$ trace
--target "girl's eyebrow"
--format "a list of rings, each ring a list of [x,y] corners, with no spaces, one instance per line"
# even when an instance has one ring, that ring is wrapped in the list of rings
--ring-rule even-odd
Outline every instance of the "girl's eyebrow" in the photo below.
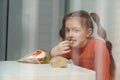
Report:
[[[71,28],[79,28],[79,26],[74,26]],[[67,28],[69,28],[69,26],[64,27]]]
[[[75,27],[77,26],[71,28],[72,30],[77,29],[82,29],[79,27]],[[65,27],[65,30],[69,30],[70,28],[69,27]]]
[[[66,26],[65,27],[65,28],[69,28],[69,25],[68,25]]]
[[[67,27],[65,27],[65,29],[70,29]]]
[[[75,27],[77,26],[73,27],[71,28],[73,29],[80,29],[80,27]]]

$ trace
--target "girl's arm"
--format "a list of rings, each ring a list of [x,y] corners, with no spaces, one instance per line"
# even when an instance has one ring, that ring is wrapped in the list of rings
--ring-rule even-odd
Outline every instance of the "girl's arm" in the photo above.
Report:
[[[96,48],[95,51],[95,64],[96,76],[96,80],[111,80],[110,77],[110,71],[109,73],[110,67],[110,60],[109,53],[105,44],[101,42],[97,42]]]
[[[52,49],[51,49],[50,53],[51,57],[54,57],[59,55],[65,57],[67,57],[69,55],[67,54],[71,52],[70,45],[70,41],[63,41],[58,44]]]

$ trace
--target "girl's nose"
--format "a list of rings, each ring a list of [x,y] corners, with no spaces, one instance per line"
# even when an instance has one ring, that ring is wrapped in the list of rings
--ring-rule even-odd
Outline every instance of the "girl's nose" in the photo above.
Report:
[[[69,35],[70,38],[73,37],[73,32],[71,31],[70,30]]]

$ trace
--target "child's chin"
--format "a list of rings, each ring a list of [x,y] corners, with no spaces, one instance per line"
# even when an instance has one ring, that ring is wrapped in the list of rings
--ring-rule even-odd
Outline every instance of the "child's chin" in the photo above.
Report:
[[[75,44],[73,44],[72,47],[80,48],[79,47],[79,45]]]
[[[70,45],[73,47],[77,47],[77,45],[73,44],[74,45]]]

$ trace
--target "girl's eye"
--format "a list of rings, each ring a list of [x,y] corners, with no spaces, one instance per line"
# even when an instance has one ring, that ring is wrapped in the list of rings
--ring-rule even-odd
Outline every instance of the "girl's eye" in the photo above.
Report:
[[[75,32],[79,32],[81,30],[77,29],[72,30]]]
[[[65,32],[69,32],[71,30],[65,29]]]

